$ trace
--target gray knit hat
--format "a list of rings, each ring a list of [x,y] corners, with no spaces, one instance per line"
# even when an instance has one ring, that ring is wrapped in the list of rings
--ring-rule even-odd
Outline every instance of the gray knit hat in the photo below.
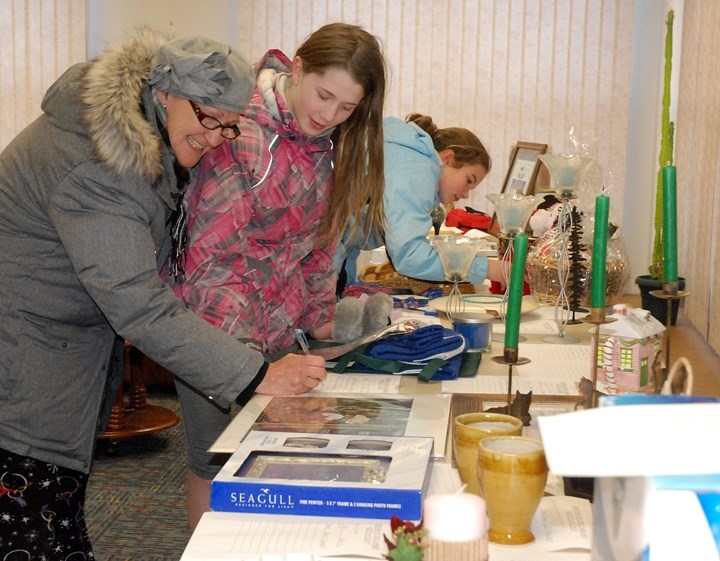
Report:
[[[203,37],[196,36],[173,40],[162,45],[153,59],[151,72],[147,82],[157,91],[161,91],[205,105],[241,114],[247,105],[254,88],[255,75],[251,65],[240,52],[225,44]]]

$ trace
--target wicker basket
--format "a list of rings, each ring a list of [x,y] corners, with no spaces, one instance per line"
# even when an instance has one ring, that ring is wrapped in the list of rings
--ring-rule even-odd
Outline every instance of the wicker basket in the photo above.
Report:
[[[359,280],[364,283],[374,284],[397,290],[411,290],[413,294],[417,295],[422,294],[427,290],[431,288],[440,288],[444,295],[448,295],[453,287],[453,283],[441,282],[433,282],[413,278],[402,275],[395,270],[391,263],[387,262],[380,265],[371,265],[364,269],[359,275]],[[475,292],[474,284],[467,282],[458,284],[461,293],[466,294],[471,294]]]

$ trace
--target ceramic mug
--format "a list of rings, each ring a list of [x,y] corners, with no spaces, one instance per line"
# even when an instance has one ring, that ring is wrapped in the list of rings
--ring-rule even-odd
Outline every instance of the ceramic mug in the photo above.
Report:
[[[535,540],[531,530],[531,522],[544,492],[548,474],[548,468],[541,440],[519,436],[486,437],[480,444],[478,467],[480,489],[485,500],[490,524],[488,534],[489,540],[497,544],[516,545],[529,543]]]
[[[467,491],[477,495],[481,495],[478,479],[478,460],[479,444],[481,440],[490,436],[507,435],[521,435],[523,427],[522,421],[512,416],[498,413],[482,412],[473,412],[459,415],[455,417],[454,422],[453,448],[455,461],[462,481],[466,486]]]

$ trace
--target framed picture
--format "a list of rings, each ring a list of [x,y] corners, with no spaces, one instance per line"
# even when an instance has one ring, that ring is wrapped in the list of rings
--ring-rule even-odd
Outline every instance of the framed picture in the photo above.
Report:
[[[242,408],[210,449],[211,453],[228,454],[234,452],[249,431],[314,433],[319,441],[326,435],[355,435],[359,437],[404,436],[409,437],[430,436],[435,439],[434,458],[439,459],[444,458],[449,419],[451,396],[447,394],[424,394],[400,395],[310,393],[296,396],[269,396],[257,394]],[[356,445],[358,449],[363,449],[362,439],[358,439]]]
[[[535,193],[536,182],[541,163],[538,157],[547,151],[548,145],[546,144],[533,143],[518,141],[514,147],[511,154],[510,163],[501,192],[511,191],[520,191],[521,194],[527,195],[531,195]]]

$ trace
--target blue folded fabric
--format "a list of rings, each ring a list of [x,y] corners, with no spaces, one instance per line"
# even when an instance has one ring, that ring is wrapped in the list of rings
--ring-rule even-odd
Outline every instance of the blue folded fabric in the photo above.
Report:
[[[439,325],[429,325],[408,333],[391,335],[370,344],[365,348],[365,354],[374,358],[423,364],[433,359],[440,359],[447,360],[463,352],[466,347],[466,342],[463,336],[456,332]]]
[[[440,361],[440,365],[436,370],[432,371],[432,375],[431,379],[435,381],[440,380],[450,380],[458,378],[465,354],[459,354],[447,360]],[[415,362],[411,363],[403,362],[398,362],[399,368],[394,374],[403,375],[417,375],[422,373],[424,364]],[[368,371],[373,372],[372,368],[363,367]]]
[[[447,360],[437,359],[426,364],[414,362],[407,362],[393,361],[385,362],[365,356],[358,356],[352,357],[358,362],[353,362],[339,370],[343,373],[347,369],[368,373],[378,373],[398,375],[416,375],[422,381],[441,381],[458,379],[466,353],[461,353]],[[382,368],[374,368],[368,361],[374,360]]]
[[[431,380],[435,381],[444,380],[453,380],[458,378],[463,362],[465,354],[460,354],[449,359],[447,364],[436,371],[432,376]]]

